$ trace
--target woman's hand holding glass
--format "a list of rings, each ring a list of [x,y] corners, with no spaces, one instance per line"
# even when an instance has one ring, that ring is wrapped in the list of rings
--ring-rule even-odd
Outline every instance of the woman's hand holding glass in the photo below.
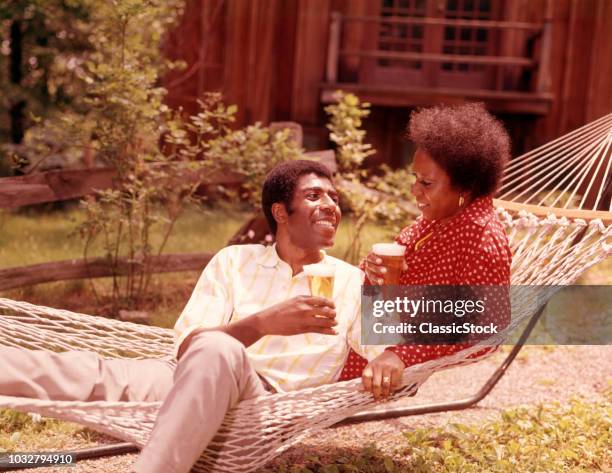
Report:
[[[398,285],[401,273],[407,270],[407,265],[403,255],[405,250],[405,246],[394,244],[375,244],[371,253],[366,257],[364,267],[366,275],[373,285]]]

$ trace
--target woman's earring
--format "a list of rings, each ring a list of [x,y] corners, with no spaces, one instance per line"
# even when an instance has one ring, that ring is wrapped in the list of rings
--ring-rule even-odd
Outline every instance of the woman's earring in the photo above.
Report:
[[[464,198],[461,194],[459,197],[459,207],[462,207],[464,203]]]

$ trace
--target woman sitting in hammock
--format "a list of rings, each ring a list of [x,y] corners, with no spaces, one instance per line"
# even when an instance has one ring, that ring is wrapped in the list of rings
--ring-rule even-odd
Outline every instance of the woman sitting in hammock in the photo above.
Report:
[[[397,243],[406,246],[405,265],[399,284],[406,286],[509,286],[511,254],[504,229],[493,208],[492,197],[498,186],[510,153],[510,141],[504,127],[479,104],[467,104],[456,107],[436,107],[413,112],[408,128],[408,138],[417,145],[412,167],[416,181],[411,188],[422,214],[415,223],[403,229],[395,239]],[[394,351],[407,366],[448,355],[465,348],[467,344],[415,344],[397,346],[388,350]],[[339,380],[346,380],[362,376],[365,385],[371,384],[372,372],[364,359],[351,350]],[[378,256],[371,252],[361,265],[370,284],[381,284],[386,269]],[[507,288],[495,302],[500,305],[489,316],[488,322],[495,322],[503,329],[509,322]],[[392,373],[383,378],[381,397],[386,397],[394,388],[400,373]]]

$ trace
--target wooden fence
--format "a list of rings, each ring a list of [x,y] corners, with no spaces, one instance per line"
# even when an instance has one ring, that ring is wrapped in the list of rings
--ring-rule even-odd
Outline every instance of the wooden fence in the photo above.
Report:
[[[92,194],[96,191],[113,187],[113,180],[116,174],[114,170],[106,168],[58,170],[0,179],[0,208],[11,209],[23,206],[80,198]],[[125,275],[138,263],[121,260],[115,269],[106,258],[76,259],[0,269],[0,291],[49,282],[87,278],[109,277],[114,274]],[[201,271],[212,257],[211,253],[183,253],[152,256],[147,263],[152,273],[160,273],[190,271]],[[262,241],[268,231],[267,223],[261,212],[251,216],[227,244],[252,243]],[[229,172],[205,177],[204,185],[239,185],[243,178],[236,173]],[[305,157],[323,162],[333,171],[337,170],[334,152],[329,150],[305,153]]]
[[[25,266],[4,269],[0,269],[0,290],[6,290],[24,286],[56,281],[113,276],[113,268],[106,258],[85,259],[76,259]],[[167,254],[150,257],[148,264],[152,273],[161,273],[202,270],[214,255],[210,253],[182,253],[180,254]],[[125,275],[132,271],[134,266],[141,263],[130,262],[121,259],[114,273],[118,275]]]
[[[92,169],[76,169],[58,170],[36,173],[29,175],[10,177],[0,179],[0,208],[9,209],[36,204],[60,201],[79,198],[93,193],[95,189],[106,189],[112,187],[115,170],[108,168],[96,168]]]

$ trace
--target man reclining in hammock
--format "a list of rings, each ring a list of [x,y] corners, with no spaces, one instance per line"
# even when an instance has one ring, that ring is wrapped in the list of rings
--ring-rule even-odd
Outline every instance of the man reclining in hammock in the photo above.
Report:
[[[310,161],[294,161],[278,165],[267,177],[262,194],[262,207],[276,240],[275,246],[247,245],[226,247],[215,255],[203,272],[190,299],[175,326],[177,363],[176,369],[162,360],[105,360],[95,353],[83,352],[54,353],[10,348],[1,349],[0,394],[58,400],[163,401],[152,433],[136,464],[136,471],[143,473],[188,472],[215,434],[228,410],[242,400],[265,394],[270,390],[285,391],[321,385],[337,380],[351,348],[369,361],[363,387],[377,398],[386,397],[399,383],[404,365],[399,356],[382,346],[361,346],[360,341],[360,290],[364,274],[359,269],[324,253],[323,248],[332,247],[341,215],[331,174],[324,165]],[[313,296],[302,266],[320,262],[335,266],[334,300]]]

